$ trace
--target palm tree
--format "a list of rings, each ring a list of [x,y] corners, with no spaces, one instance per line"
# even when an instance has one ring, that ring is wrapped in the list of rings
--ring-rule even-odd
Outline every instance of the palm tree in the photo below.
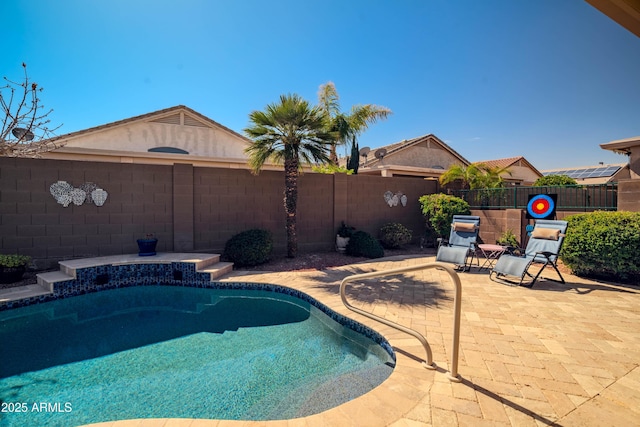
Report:
[[[462,181],[463,188],[469,188],[471,189],[476,188],[481,172],[480,168],[476,165],[472,164],[468,166],[464,166],[459,164],[452,164],[439,178],[439,182],[444,185],[457,180]]]
[[[329,82],[320,86],[318,93],[319,106],[329,118],[330,129],[337,134],[336,144],[331,148],[331,160],[335,165],[339,161],[336,152],[336,145],[345,145],[352,141],[352,152],[357,145],[356,139],[358,135],[364,131],[369,125],[375,123],[379,120],[385,119],[393,112],[386,107],[369,104],[352,106],[350,114],[346,114],[340,111],[339,98],[334,82]]]
[[[254,174],[258,174],[265,162],[270,159],[284,163],[285,180],[284,203],[286,214],[287,248],[287,256],[293,258],[297,255],[296,211],[298,190],[297,183],[301,163],[328,163],[330,150],[336,136],[328,130],[325,113],[318,107],[311,108],[308,102],[295,94],[280,95],[280,102],[267,105],[265,111],[254,111],[248,116],[252,125],[244,130],[245,134],[254,141],[245,151],[249,156],[249,163]]]
[[[484,174],[483,181],[484,179],[483,186],[485,188],[499,188],[504,187],[504,180],[503,175],[507,173],[510,177],[512,174],[511,170],[507,167],[493,166],[489,166],[485,164],[480,164],[479,167],[483,170]]]
[[[498,188],[503,186],[503,180],[502,175],[506,173],[512,175],[508,167],[503,168],[496,166],[491,167],[483,163],[474,164],[467,166],[456,164],[450,166],[439,178],[440,183],[444,185],[457,180],[462,181],[463,187],[471,189]]]

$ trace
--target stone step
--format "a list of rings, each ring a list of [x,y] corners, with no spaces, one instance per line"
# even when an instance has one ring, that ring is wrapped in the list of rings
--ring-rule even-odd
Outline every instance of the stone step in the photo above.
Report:
[[[51,294],[54,293],[37,284],[33,284],[31,285],[19,286],[11,288],[0,289],[0,303],[10,302],[30,298]]]
[[[0,303],[29,298],[53,293],[55,284],[76,279],[76,272],[81,269],[106,265],[157,264],[170,264],[174,262],[187,263],[193,263],[197,272],[209,274],[212,281],[232,271],[234,263],[220,262],[220,254],[186,253],[159,253],[155,256],[141,257],[135,254],[110,256],[62,261],[60,263],[60,270],[37,274],[37,284],[0,290]]]
[[[210,273],[210,280],[213,281],[218,278],[232,271],[233,269],[233,263],[227,262],[218,262],[211,265],[205,269],[197,270],[197,272],[202,273]]]
[[[47,289],[51,292],[53,292],[53,288],[55,283],[67,281],[74,280],[74,277],[70,276],[62,271],[53,271],[49,272],[37,274],[37,282],[42,288]]]
[[[210,265],[217,263],[220,259],[220,254],[190,253],[158,253],[153,256],[141,257],[136,254],[128,254],[69,260],[59,262],[61,271],[71,277],[76,278],[76,271],[85,268],[107,265],[155,264],[169,264],[174,262],[191,263],[195,264],[196,270],[205,268]]]

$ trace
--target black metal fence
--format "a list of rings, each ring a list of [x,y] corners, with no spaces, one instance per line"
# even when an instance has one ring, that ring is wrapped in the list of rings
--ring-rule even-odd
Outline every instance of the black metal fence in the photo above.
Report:
[[[466,190],[454,190],[450,193],[467,201],[472,209],[505,209],[509,208],[526,209],[529,199],[529,195],[544,194],[557,194],[556,210],[581,210],[585,211],[604,210],[617,210],[617,182],[603,184],[570,186],[554,186],[532,187],[518,186],[502,188]]]

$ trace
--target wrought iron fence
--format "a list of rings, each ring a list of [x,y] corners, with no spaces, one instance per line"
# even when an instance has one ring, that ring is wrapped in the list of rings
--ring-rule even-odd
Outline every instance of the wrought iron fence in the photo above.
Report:
[[[489,189],[461,190],[454,190],[450,193],[467,201],[472,209],[505,209],[509,208],[526,209],[530,194],[557,194],[556,210],[565,210],[591,211],[598,210],[617,210],[617,182],[603,184],[568,186],[554,186],[532,187],[519,186]]]

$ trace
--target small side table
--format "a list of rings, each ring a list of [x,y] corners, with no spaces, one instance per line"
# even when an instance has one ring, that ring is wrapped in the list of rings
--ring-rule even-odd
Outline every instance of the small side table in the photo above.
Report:
[[[499,245],[493,244],[480,244],[476,246],[480,249],[480,250],[485,260],[479,270],[481,271],[484,269],[490,269],[494,266],[496,261],[500,256],[506,252],[507,247]]]

